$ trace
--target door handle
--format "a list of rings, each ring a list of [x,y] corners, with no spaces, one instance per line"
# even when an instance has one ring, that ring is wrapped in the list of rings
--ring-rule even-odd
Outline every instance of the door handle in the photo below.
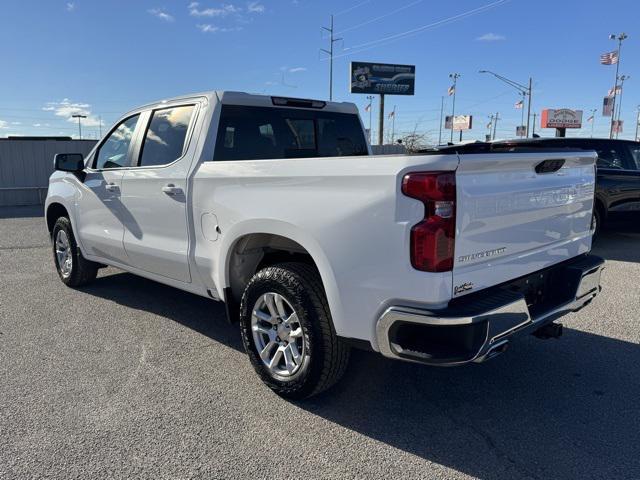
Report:
[[[107,183],[105,186],[106,191],[115,192],[119,191],[119,187],[117,184],[113,183]]]
[[[180,187],[178,187],[173,184],[168,184],[162,187],[162,191],[166,194],[171,196],[180,195],[184,192],[183,191]]]

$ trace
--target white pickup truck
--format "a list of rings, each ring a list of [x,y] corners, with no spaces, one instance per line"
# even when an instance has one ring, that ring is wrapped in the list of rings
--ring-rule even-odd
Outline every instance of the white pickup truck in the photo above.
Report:
[[[302,399],[334,385],[346,368],[351,345],[368,348],[389,357],[437,365],[455,365],[483,361],[505,350],[513,337],[526,332],[558,337],[561,325],[552,322],[561,315],[584,307],[599,293],[603,259],[590,255],[595,153],[541,151],[526,153],[384,155],[372,156],[354,104],[211,91],[143,106],[124,115],[85,159],[80,154],[57,154],[45,207],[56,267],[63,283],[76,288],[95,279],[99,268],[109,265],[215,300],[226,302],[229,321],[239,321],[243,341],[251,363],[263,381],[279,395]]]

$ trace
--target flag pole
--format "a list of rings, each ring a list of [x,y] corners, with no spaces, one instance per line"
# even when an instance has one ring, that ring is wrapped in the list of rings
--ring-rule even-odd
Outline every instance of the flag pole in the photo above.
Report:
[[[443,118],[444,98],[444,96],[441,96],[441,100],[440,119],[439,134],[439,138],[438,145],[442,145],[442,136]]]
[[[453,79],[453,91],[452,110],[451,127],[450,142],[453,143],[453,139],[454,131],[453,127],[454,125],[455,109],[455,105],[457,90],[457,80],[460,76],[460,74],[456,73],[454,73],[449,75],[450,78]]]
[[[620,63],[621,49],[622,43],[628,36],[623,32],[617,36],[614,34],[610,35],[609,39],[617,39],[618,41],[617,57],[615,77],[614,90],[612,111],[610,127],[610,139],[613,139],[614,127],[616,111],[616,102],[618,82],[619,69]]]

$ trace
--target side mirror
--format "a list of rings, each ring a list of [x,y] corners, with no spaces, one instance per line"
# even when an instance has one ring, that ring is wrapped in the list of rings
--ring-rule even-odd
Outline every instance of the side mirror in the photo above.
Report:
[[[54,166],[55,170],[56,170],[74,173],[79,173],[83,171],[85,167],[84,163],[84,159],[82,154],[74,153],[59,153],[54,156]]]

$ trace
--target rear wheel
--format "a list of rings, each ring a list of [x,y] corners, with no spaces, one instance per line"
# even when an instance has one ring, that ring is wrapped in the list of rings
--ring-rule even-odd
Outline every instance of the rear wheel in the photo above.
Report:
[[[96,278],[99,265],[84,258],[76,243],[72,228],[71,223],[67,217],[61,217],[57,219],[52,232],[52,238],[54,259],[57,271],[61,279],[67,286],[74,287],[78,287],[86,284],[92,281]]]
[[[261,270],[253,277],[245,289],[240,308],[240,326],[245,349],[254,368],[264,383],[281,396],[294,399],[306,398],[327,389],[337,382],[345,371],[349,356],[349,347],[338,338],[332,328],[329,308],[319,275],[313,267],[299,263],[284,263]]]
[[[593,237],[595,237],[599,234],[602,227],[602,215],[599,208],[597,207],[593,210],[592,224],[591,228],[593,232]]]

